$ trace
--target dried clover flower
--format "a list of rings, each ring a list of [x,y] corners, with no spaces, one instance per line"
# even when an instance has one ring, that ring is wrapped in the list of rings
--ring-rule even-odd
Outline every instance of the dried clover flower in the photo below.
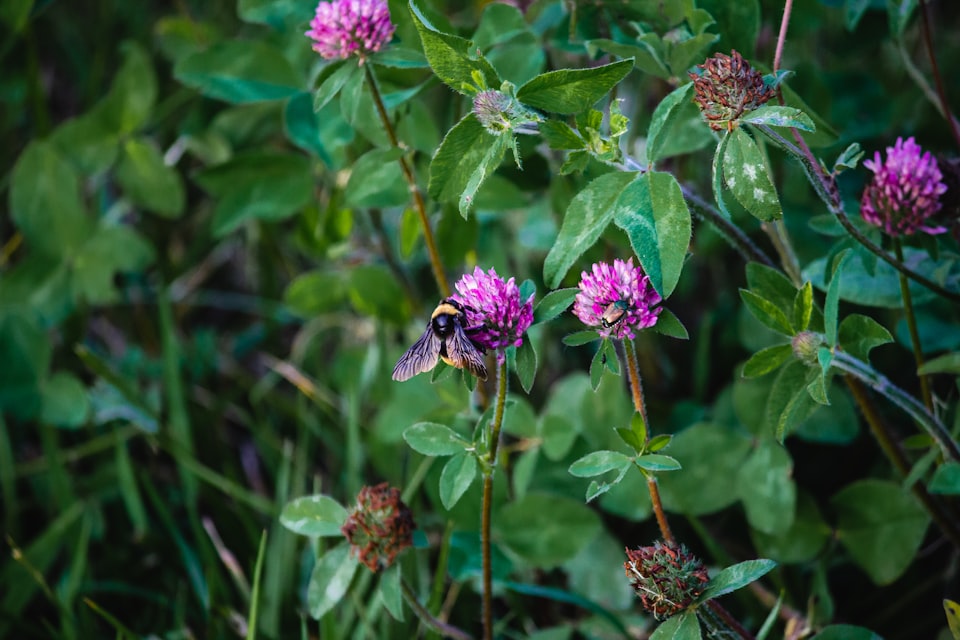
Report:
[[[741,116],[761,106],[774,96],[775,91],[765,83],[762,74],[750,67],[749,63],[734,49],[729,56],[720,52],[696,67],[700,71],[688,73],[693,81],[695,94],[694,100],[699,106],[704,118],[713,130],[731,130],[736,127]]]
[[[400,490],[385,482],[372,487],[364,486],[358,494],[356,507],[347,519],[341,530],[351,546],[351,550],[361,562],[374,572],[390,567],[399,553],[412,545],[412,533],[415,526],[412,514],[407,506],[400,498]]]
[[[658,541],[651,546],[643,547],[633,550],[625,549],[628,560],[624,564],[624,568],[631,585],[642,602],[644,609],[661,621],[687,608],[703,591],[709,579],[706,568],[700,559],[695,556],[683,545],[678,546]]]

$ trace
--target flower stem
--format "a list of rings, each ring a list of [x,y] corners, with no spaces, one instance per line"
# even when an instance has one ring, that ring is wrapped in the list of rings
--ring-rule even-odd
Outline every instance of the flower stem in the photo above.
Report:
[[[922,18],[921,23],[922,27],[923,39],[930,61],[935,84],[941,105],[941,110],[947,120],[956,143],[960,148],[960,128],[959,130],[956,121],[952,116],[936,57],[934,53],[930,24],[925,0],[919,0],[919,12]]]
[[[406,157],[402,156],[398,159],[403,174],[413,198],[414,207],[419,216],[424,235],[424,239],[435,279],[439,290],[444,298],[449,297],[450,290],[429,221],[424,200],[411,167]],[[398,138],[388,116],[371,64],[364,64],[364,69],[373,100],[382,123],[392,146],[399,148]]]
[[[681,185],[682,194],[686,201],[693,206],[694,213],[712,225],[717,232],[722,236],[747,260],[752,260],[773,268],[775,264],[736,224],[722,216],[712,205],[685,185]]]
[[[417,599],[416,595],[413,590],[405,579],[401,578],[401,586],[403,595],[411,608],[420,619],[425,624],[443,636],[453,638],[457,640],[473,640],[471,636],[465,632],[434,617]]]
[[[844,378],[873,435],[881,449],[901,477],[906,477],[910,470],[910,463],[896,443],[888,427],[882,419],[876,409],[870,402],[863,384],[852,375],[846,374]],[[914,482],[910,488],[918,500],[928,512],[944,534],[956,547],[960,549],[960,528],[944,511],[941,504],[932,497],[920,482]]]
[[[960,449],[942,422],[918,400],[892,383],[868,364],[843,351],[833,349],[830,365],[851,375],[883,395],[910,415],[928,434],[938,445],[947,459],[960,462]]]
[[[628,339],[624,341],[624,350],[626,358],[626,366],[631,389],[632,398],[635,410],[640,415],[648,430],[649,426],[637,359],[634,342]],[[647,440],[649,440],[649,431]]]
[[[779,255],[784,272],[786,273],[795,287],[799,288],[803,285],[803,281],[798,261],[787,231],[786,227],[782,219],[771,222],[763,222],[761,228],[767,233]]]
[[[900,290],[904,305],[904,310],[916,364],[918,369],[924,364],[924,360],[908,281],[904,273],[899,273]],[[928,376],[918,374],[924,404],[928,411],[932,412],[933,408],[931,391]],[[893,236],[893,243],[897,260],[902,263],[903,259],[902,243],[899,237]]]
[[[776,72],[779,70],[782,60],[782,54],[792,10],[793,0],[785,0],[784,5],[784,10],[778,35],[773,64],[773,71]]]
[[[623,341],[624,345],[625,361],[635,410],[642,418],[649,442],[649,426],[636,353],[633,341],[628,339]],[[658,482],[655,475],[649,475],[645,473],[652,506],[663,540],[671,544],[677,544],[665,514],[659,492]]]
[[[489,449],[486,460],[487,464],[483,465],[483,492],[481,534],[483,594],[483,627],[485,640],[493,640],[492,584],[491,525],[493,481],[507,392],[507,374],[505,357],[501,363],[498,352],[497,379],[497,394],[493,422],[490,434]]]
[[[725,638],[733,638],[738,637],[744,640],[754,640],[754,636],[749,632],[720,604],[715,600],[708,600],[703,607],[699,607],[698,612],[702,615],[701,620],[704,621],[706,626],[716,634],[714,637]]]

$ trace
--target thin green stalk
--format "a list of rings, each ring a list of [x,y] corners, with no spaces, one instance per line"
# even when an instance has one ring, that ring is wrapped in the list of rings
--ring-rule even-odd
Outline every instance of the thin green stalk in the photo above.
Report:
[[[740,638],[744,640],[754,640],[754,636],[748,631],[716,600],[708,600],[703,606],[698,608],[698,614],[710,631],[712,637],[722,639]]]
[[[485,465],[482,465],[484,474],[481,533],[483,594],[483,618],[484,640],[493,640],[492,583],[491,527],[493,479],[497,461],[497,455],[507,392],[507,378],[506,363],[502,353],[498,352],[497,379],[497,395],[493,422],[490,435],[489,448]]]
[[[832,351],[831,366],[851,375],[883,395],[910,415],[928,434],[938,445],[947,459],[960,461],[960,449],[942,422],[918,400],[892,383],[884,376],[865,363],[845,352],[836,349]]]
[[[649,442],[649,426],[636,353],[634,344],[632,340],[624,340],[625,367],[627,371],[635,410],[641,417],[646,428],[647,440]],[[647,486],[653,509],[663,540],[671,544],[677,544],[674,537],[662,505],[657,478],[653,474],[647,476]]]
[[[776,263],[768,256],[735,224],[723,216],[708,202],[697,194],[690,188],[685,185],[681,185],[683,197],[693,207],[693,211],[704,220],[711,224],[716,231],[725,239],[748,261],[752,260],[773,268]]]
[[[473,640],[470,635],[458,628],[448,624],[434,617],[418,600],[413,590],[405,579],[401,578],[402,593],[411,608],[422,622],[443,636],[453,638],[457,640]]]
[[[771,222],[763,222],[761,227],[771,239],[780,258],[783,269],[794,285],[798,288],[804,284],[797,258],[784,223],[782,219]]]
[[[929,57],[942,112],[947,120],[952,134],[956,143],[960,147],[960,129],[951,114],[938,63],[934,51],[931,28],[925,0],[919,0],[919,12],[921,16],[921,24],[924,44]]]
[[[910,470],[910,464],[903,452],[897,445],[889,429],[869,400],[863,384],[851,375],[845,375],[844,378],[873,435],[882,451],[897,471],[901,477],[906,477]],[[941,504],[931,496],[921,482],[916,482],[911,485],[911,490],[943,532],[957,548],[960,548],[960,528],[944,511]]]
[[[898,273],[901,293],[904,304],[904,309],[916,365],[918,369],[924,364],[924,360],[908,281],[904,273]],[[924,375],[918,374],[924,404],[929,412],[933,411],[932,397],[928,377]],[[895,254],[899,262],[903,263],[903,253],[901,239],[895,236],[893,242]]]
[[[426,246],[435,279],[439,290],[444,298],[449,297],[450,290],[429,221],[424,200],[411,167],[405,156],[400,155],[399,161],[403,174],[413,198],[414,207],[420,219]],[[364,64],[364,69],[373,100],[382,123],[392,146],[400,148],[395,131],[387,113],[371,64]]]

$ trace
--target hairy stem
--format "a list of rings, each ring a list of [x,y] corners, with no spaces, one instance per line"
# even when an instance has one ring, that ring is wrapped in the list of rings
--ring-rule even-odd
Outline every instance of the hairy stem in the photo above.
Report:
[[[800,267],[785,225],[782,219],[771,222],[766,222],[762,223],[762,227],[771,239],[780,257],[783,270],[797,289],[803,285]]]
[[[952,116],[933,46],[931,29],[925,0],[919,0],[919,12],[921,16],[923,39],[930,61],[931,67],[938,96],[940,101],[941,111],[948,123],[956,143],[960,148],[960,129]]]
[[[856,378],[883,395],[911,416],[938,445],[947,459],[960,461],[960,450],[943,423],[917,399],[895,385],[868,364],[843,351],[833,349],[832,354],[831,365],[839,370]]]
[[[793,0],[785,0],[784,5],[784,10],[778,35],[773,64],[773,69],[774,73],[779,70],[782,60],[783,49],[792,11]]]
[[[734,247],[745,260],[758,262],[772,268],[776,266],[773,260],[768,256],[735,224],[726,218],[709,203],[686,185],[681,185],[683,197],[692,206],[694,211],[699,217],[712,225],[716,231]]]
[[[625,363],[630,384],[632,397],[635,410],[641,417],[645,426],[645,431],[649,441],[649,426],[636,353],[633,340],[624,340]],[[673,535],[665,514],[659,492],[658,482],[655,475],[649,475],[645,473],[652,506],[662,537],[664,541],[675,545],[676,541]]]
[[[405,156],[401,156],[398,160],[412,196],[414,207],[420,219],[426,246],[435,279],[439,290],[444,298],[449,297],[450,290],[429,221],[424,200],[409,162]],[[369,87],[378,113],[392,146],[399,148],[398,139],[392,124],[389,118],[375,77],[370,64],[365,64],[364,67]]]
[[[901,38],[898,44],[902,62],[907,73],[921,91],[926,98],[951,125],[953,129],[960,128],[960,122],[953,113],[944,111],[945,105],[940,99],[935,89],[931,87],[921,70],[914,64],[906,47]]]
[[[405,579],[401,578],[401,586],[403,595],[410,607],[422,622],[445,637],[453,638],[456,640],[473,640],[471,635],[454,626],[448,624],[434,617],[430,613],[418,600],[413,590]]]
[[[924,364],[923,354],[912,301],[912,297],[909,288],[909,284],[904,274],[900,273],[899,278],[900,289],[904,305],[904,310],[916,364],[918,369]],[[927,376],[918,374],[924,404],[929,412],[933,412],[933,406],[929,380]],[[893,241],[896,257],[902,264],[903,258],[902,244],[899,237],[894,237]]]
[[[901,477],[906,477],[910,470],[910,463],[895,441],[888,427],[870,401],[865,388],[857,378],[848,374],[843,377],[879,446]],[[914,482],[910,488],[916,497],[944,533],[956,547],[960,548],[960,529],[943,510],[942,505],[931,496],[920,482]]]
[[[481,533],[483,596],[483,627],[485,640],[493,640],[492,582],[491,527],[493,480],[497,459],[497,455],[507,392],[507,375],[505,358],[501,359],[502,353],[497,353],[497,395],[493,422],[490,434],[489,451],[484,469]]]

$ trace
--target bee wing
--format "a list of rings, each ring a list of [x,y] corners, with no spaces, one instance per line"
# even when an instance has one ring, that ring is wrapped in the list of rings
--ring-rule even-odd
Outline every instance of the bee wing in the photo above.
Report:
[[[432,370],[437,364],[441,347],[441,340],[435,334],[429,322],[427,328],[419,339],[400,357],[393,370],[392,379],[398,381],[404,381],[418,374]]]
[[[458,325],[455,330],[446,340],[446,355],[455,367],[466,369],[472,374],[481,380],[487,380],[487,372],[484,361],[483,354],[468,337],[462,328]]]

